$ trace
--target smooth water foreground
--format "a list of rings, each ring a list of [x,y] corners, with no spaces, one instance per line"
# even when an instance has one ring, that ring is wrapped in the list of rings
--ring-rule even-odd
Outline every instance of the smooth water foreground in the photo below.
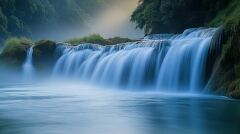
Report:
[[[0,87],[0,133],[3,134],[239,134],[240,130],[239,124],[240,122],[240,105],[239,101],[232,100],[222,97],[187,94],[165,94],[153,92],[129,92],[117,90],[96,89],[90,86],[82,86],[82,84],[72,84],[64,85],[59,83],[53,83],[55,84],[27,85],[22,84],[6,85]]]

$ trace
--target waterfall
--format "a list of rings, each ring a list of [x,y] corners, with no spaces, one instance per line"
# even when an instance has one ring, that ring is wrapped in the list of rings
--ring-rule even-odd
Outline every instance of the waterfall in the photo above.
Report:
[[[126,43],[110,46],[102,46],[94,44],[81,44],[77,46],[71,46],[68,44],[59,44],[57,51],[57,55],[60,55],[55,65],[53,72],[53,76],[62,76],[74,78],[84,81],[115,87],[118,87],[135,90],[144,89],[149,89],[149,88],[162,91],[191,91],[193,92],[201,90],[205,85],[207,60],[212,38],[217,30],[216,28],[200,28],[196,29],[190,29],[186,30],[181,34],[174,35],[172,34],[166,34],[150,35],[139,41]]]
[[[27,52],[26,60],[25,61],[23,65],[23,73],[24,77],[28,79],[31,78],[32,78],[34,72],[33,59],[32,61],[33,53],[33,46],[31,46]]]

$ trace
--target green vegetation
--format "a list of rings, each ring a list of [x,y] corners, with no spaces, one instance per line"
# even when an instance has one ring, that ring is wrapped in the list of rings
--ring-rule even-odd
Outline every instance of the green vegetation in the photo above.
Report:
[[[181,32],[185,29],[192,27],[202,27],[200,26],[214,27],[223,26],[225,34],[223,38],[224,42],[219,66],[210,84],[212,89],[216,92],[236,98],[240,99],[240,25],[240,0],[140,0],[139,5],[132,15],[131,20],[136,23],[138,28],[144,29],[146,34],[159,33],[165,32],[170,33],[176,33]],[[43,29],[53,28],[57,29],[67,26],[73,27],[78,25],[85,26],[87,25],[86,18],[90,18],[95,15],[96,11],[100,10],[113,1],[114,0],[21,0],[0,0],[0,42],[11,36],[25,36],[29,37],[37,31],[38,25]],[[0,56],[0,62],[5,65],[21,66],[26,57],[27,51],[32,44],[35,44],[33,56],[36,68],[45,69],[49,67],[53,67],[54,60],[54,53],[56,46],[56,42],[47,40],[38,41],[34,43],[30,40],[26,38],[10,38],[5,41],[4,49]],[[93,34],[88,36],[80,38],[75,38],[65,41],[73,45],[77,45],[83,43],[91,43],[103,45],[110,45],[135,41],[130,39],[117,37],[106,39],[98,34]]]
[[[140,29],[144,29],[146,34],[159,33],[174,33],[181,32],[187,28],[203,26],[209,22],[219,11],[227,6],[230,0],[139,0],[140,3],[136,10],[132,13],[131,21],[135,22]]]
[[[56,42],[47,40],[43,40],[35,42],[34,42],[27,38],[21,37],[22,38],[15,37],[11,38],[10,38],[5,41],[3,51],[0,55],[0,64],[8,67],[12,67],[16,69],[20,69],[26,58],[27,52],[31,45],[34,45],[34,51],[33,55],[34,61],[35,66],[39,68],[40,69],[44,69],[52,64],[53,64],[54,58],[54,54],[56,47]]]
[[[12,65],[17,66],[21,65],[24,61],[26,56],[26,53],[28,49],[33,42],[30,40],[26,38],[17,38],[13,37],[15,38],[10,38],[5,41],[4,46],[3,52],[1,53],[0,58],[1,62],[4,62],[6,66],[7,65]]]
[[[126,38],[117,37],[106,39],[104,39],[101,35],[97,34],[93,34],[91,35],[79,38],[75,38],[65,41],[68,43],[72,45],[76,45],[84,43],[90,43],[104,45],[110,45],[117,44],[121,43],[132,42],[133,40]]]
[[[28,39],[24,37],[19,38],[15,37],[11,38],[10,38],[5,41],[4,45],[4,49],[3,54],[6,54],[12,51],[12,50],[17,48],[18,46],[29,45],[33,43],[32,40]]]
[[[108,40],[107,42],[101,35],[97,34],[94,34],[80,38],[75,38],[65,41],[68,43],[73,44],[71,45],[76,45],[84,43],[89,43],[100,44],[105,45],[103,44],[108,44]]]
[[[216,27],[223,26],[224,32],[222,51],[219,67],[215,74],[211,83],[211,87],[215,92],[230,96],[234,98],[240,98],[240,59],[239,61],[240,53],[240,0],[197,0],[167,0],[169,1],[161,0],[140,0],[140,4],[133,14],[131,20],[136,23],[138,28],[144,29],[146,34],[166,32],[174,32],[172,33],[180,32],[186,28],[195,27],[207,26],[208,27]]]
[[[220,92],[228,95],[234,98],[240,98],[240,59],[239,61],[240,53],[240,1],[238,0],[232,0],[230,4],[226,8],[219,12],[215,18],[209,23],[209,26],[218,26],[222,25],[224,26],[225,34],[223,48],[222,52],[220,65],[215,76],[214,75],[214,80],[212,83],[212,88],[213,88],[218,92]]]
[[[43,40],[35,42],[27,38],[21,37],[22,38],[15,37],[11,37],[13,38],[9,38],[5,41],[3,50],[1,54],[0,55],[0,64],[8,67],[12,67],[18,69],[20,69],[26,58],[27,52],[31,45],[34,45],[34,51],[33,55],[34,61],[35,66],[42,69],[47,67],[48,66],[53,63],[54,58],[54,54],[56,47],[56,42],[47,40]]]
[[[11,37],[13,38],[9,38],[5,41],[3,51],[0,55],[0,61],[2,65],[7,65],[5,66],[20,68],[24,61],[25,61],[27,53],[28,50],[31,45],[34,45],[33,52],[34,66],[40,70],[46,70],[44,71],[50,70],[54,65],[56,58],[54,54],[57,46],[57,43],[53,41],[47,40],[42,40],[34,42],[32,40],[22,37],[21,38],[15,37]],[[101,35],[97,34],[93,34],[85,37],[72,39],[67,41],[71,45],[77,45],[83,43],[93,43],[103,45],[109,45],[128,42],[134,41],[133,40],[125,38],[116,37],[107,39],[104,39]]]
[[[226,30],[231,30],[231,28],[233,28],[239,25],[240,19],[240,1],[236,0],[232,0],[230,4],[226,8],[219,12],[215,18],[209,23],[209,26],[219,26],[223,25],[224,26]]]
[[[79,28],[80,27],[88,27],[88,19],[93,17],[97,14],[95,13],[100,11],[110,5],[114,0],[0,0],[0,42],[9,37],[16,36],[36,37],[39,31],[44,32],[51,30],[52,31],[59,31],[60,28],[63,31],[71,27]]]

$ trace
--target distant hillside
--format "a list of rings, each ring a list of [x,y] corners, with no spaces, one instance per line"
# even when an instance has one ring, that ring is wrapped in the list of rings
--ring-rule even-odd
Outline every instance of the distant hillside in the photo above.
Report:
[[[13,36],[25,36],[36,37],[49,31],[55,31],[60,30],[64,32],[65,29],[75,28],[87,28],[88,26],[87,22],[88,18],[94,17],[96,13],[108,6],[116,0],[0,0],[0,41],[8,37]]]

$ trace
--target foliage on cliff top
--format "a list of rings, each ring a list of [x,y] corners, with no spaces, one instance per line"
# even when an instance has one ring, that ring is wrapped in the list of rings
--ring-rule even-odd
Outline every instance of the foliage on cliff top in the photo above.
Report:
[[[86,43],[90,43],[104,45],[110,45],[117,44],[121,43],[132,42],[133,40],[126,38],[117,37],[106,39],[101,36],[102,35],[96,34],[92,34],[84,37],[78,38],[76,38],[70,39],[66,41],[68,43],[72,45],[76,45]]]
[[[216,13],[227,6],[230,0],[140,0],[137,9],[132,13],[131,21],[135,22],[140,29],[144,29],[146,34],[155,33],[160,33],[164,32],[172,33],[181,32],[185,29],[193,27],[198,27],[203,26],[208,23],[211,19],[215,17]]]
[[[26,46],[30,46],[33,42],[33,41],[27,38],[23,37],[17,38],[19,37],[12,37],[14,38],[9,38],[5,41],[4,46],[4,48],[2,54],[4,55],[12,53],[13,51],[17,51],[17,49],[19,49],[21,47]]]
[[[84,43],[88,43],[101,44],[107,44],[107,42],[101,35],[97,34],[92,34],[84,37],[78,38],[73,38],[66,41],[68,43],[73,44],[71,45],[76,45]]]
[[[5,66],[14,67],[20,67],[24,61],[26,56],[26,53],[28,49],[33,42],[32,41],[28,39],[23,37],[19,38],[13,37],[15,38],[10,38],[5,41],[3,51],[0,55],[0,62],[4,64]]]
[[[216,17],[209,23],[209,26],[219,26],[223,25],[225,28],[225,30],[232,30],[240,26],[240,1],[238,0],[231,0],[230,4],[224,9],[218,13]]]

